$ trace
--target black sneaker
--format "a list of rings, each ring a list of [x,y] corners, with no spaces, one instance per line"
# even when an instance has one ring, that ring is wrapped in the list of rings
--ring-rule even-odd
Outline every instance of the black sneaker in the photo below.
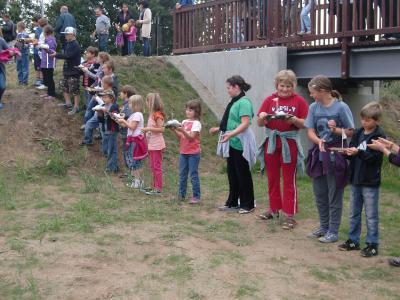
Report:
[[[366,247],[361,250],[360,254],[364,257],[370,257],[378,255],[378,247],[374,245],[367,245]]]
[[[359,243],[353,242],[352,240],[348,239],[347,241],[342,244],[341,244],[338,246],[339,250],[344,251],[360,250],[360,248]]]

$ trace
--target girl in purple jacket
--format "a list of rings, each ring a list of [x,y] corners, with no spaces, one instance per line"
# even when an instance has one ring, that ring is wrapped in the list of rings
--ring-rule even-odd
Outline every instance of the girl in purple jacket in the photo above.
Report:
[[[40,96],[45,99],[52,100],[55,98],[55,85],[53,76],[54,76],[55,63],[56,61],[55,57],[50,56],[50,54],[55,53],[57,45],[56,40],[53,34],[53,29],[50,25],[46,25],[43,30],[45,37],[45,42],[39,45],[41,52],[42,58],[40,67],[43,74],[43,81],[44,85],[48,88],[47,94]]]

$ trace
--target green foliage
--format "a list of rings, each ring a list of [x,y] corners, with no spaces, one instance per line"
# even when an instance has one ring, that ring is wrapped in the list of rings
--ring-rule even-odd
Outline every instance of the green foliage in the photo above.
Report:
[[[46,7],[46,14],[49,18],[50,24],[54,24],[59,15],[60,7],[65,4],[69,9],[69,11],[75,18],[77,23],[78,39],[84,49],[91,45],[96,45],[95,41],[90,38],[90,34],[94,31],[95,25],[95,18],[94,8],[98,5],[102,5],[106,14],[110,19],[112,24],[118,23],[118,17],[120,10],[121,3],[128,2],[131,13],[135,19],[139,19],[139,12],[136,5],[131,5],[132,1],[110,0],[99,1],[89,0],[54,0]],[[152,51],[157,52],[156,46],[160,44],[158,54],[170,54],[172,47],[172,17],[169,11],[175,4],[176,0],[150,0],[149,6],[152,12],[153,18],[152,40],[153,44]],[[116,31],[110,30],[109,48],[111,53],[117,53],[114,43]],[[156,28],[157,21],[160,25]]]
[[[25,0],[10,0],[6,1],[2,0],[0,2],[0,13],[7,13],[10,15],[11,19],[15,24],[19,21],[24,21],[28,29],[32,29],[32,24],[31,20],[34,15],[40,14],[40,7],[37,1]],[[8,5],[5,4],[8,2]]]

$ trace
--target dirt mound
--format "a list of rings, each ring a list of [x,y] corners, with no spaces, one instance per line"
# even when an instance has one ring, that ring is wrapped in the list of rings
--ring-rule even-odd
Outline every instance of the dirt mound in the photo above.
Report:
[[[40,93],[31,88],[20,88],[6,91],[4,98],[5,107],[0,112],[0,137],[1,141],[0,162],[11,162],[17,159],[30,160],[35,160],[40,157],[44,150],[40,140],[44,138],[48,138],[60,140],[66,149],[77,147],[82,137],[82,134],[79,128],[82,123],[81,116],[68,116],[65,109],[57,106],[58,101],[50,101],[40,98]]]

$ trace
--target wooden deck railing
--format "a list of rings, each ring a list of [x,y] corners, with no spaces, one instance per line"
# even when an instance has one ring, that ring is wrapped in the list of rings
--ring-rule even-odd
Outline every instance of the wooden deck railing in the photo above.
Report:
[[[311,33],[303,36],[296,35],[300,30],[300,14],[303,4],[300,0],[217,0],[199,4],[173,11],[173,25],[174,29],[173,42],[173,53],[178,54],[203,52],[265,46],[287,46],[289,50],[333,48],[340,48],[346,51],[348,47],[354,47],[367,45],[392,44],[400,43],[400,0],[315,0],[315,5],[310,14],[311,20]],[[383,40],[384,36],[392,36],[393,40]],[[393,39],[393,35],[397,36],[397,40]]]

